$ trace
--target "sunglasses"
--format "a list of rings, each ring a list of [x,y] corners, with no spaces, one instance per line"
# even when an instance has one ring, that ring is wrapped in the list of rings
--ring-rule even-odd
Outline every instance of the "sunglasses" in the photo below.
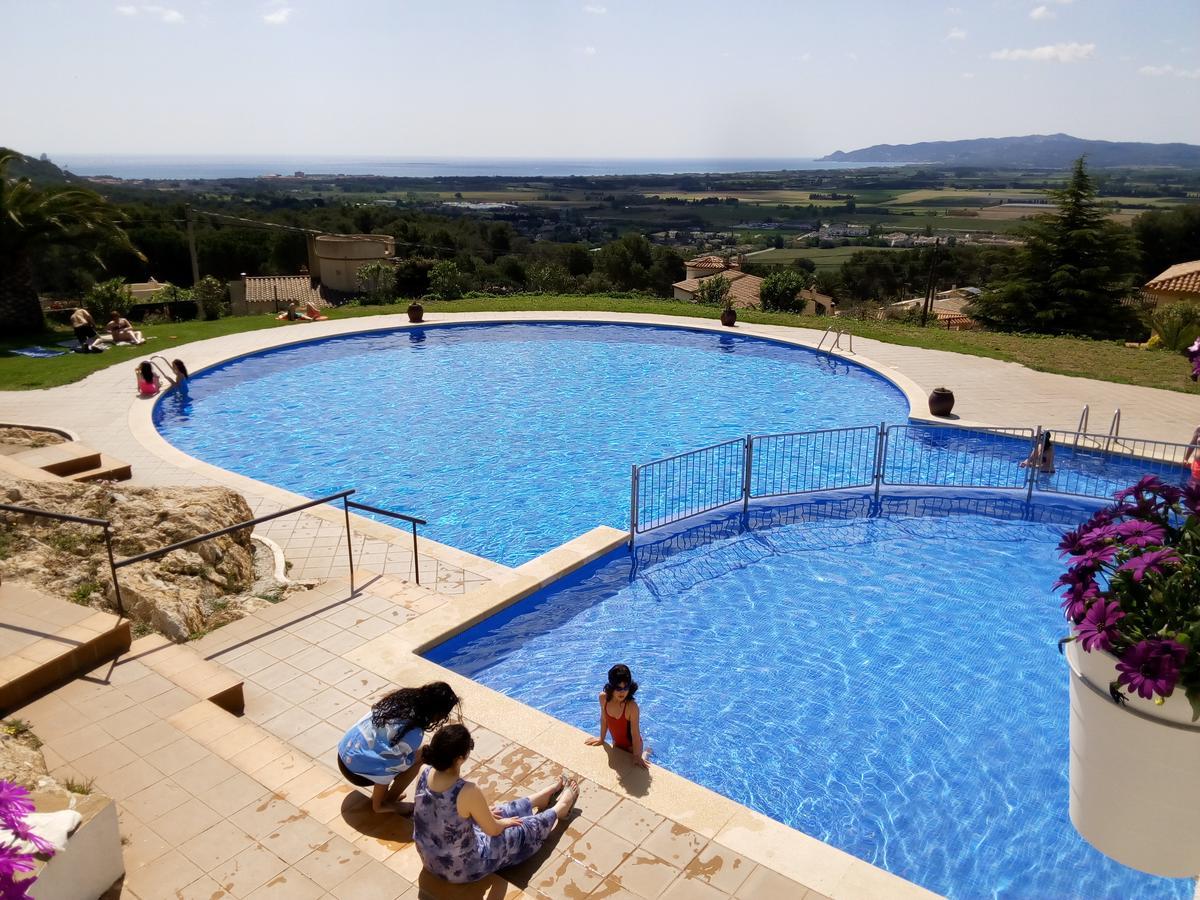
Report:
[[[626,684],[618,684],[612,685],[612,691],[629,691],[629,684],[625,683]]]

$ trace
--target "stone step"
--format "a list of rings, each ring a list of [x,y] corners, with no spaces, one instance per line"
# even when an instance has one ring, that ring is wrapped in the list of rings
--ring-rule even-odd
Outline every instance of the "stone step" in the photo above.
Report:
[[[38,468],[55,475],[66,476],[98,467],[101,462],[101,456],[99,452],[77,442],[71,441],[39,448],[32,449],[13,455],[12,458],[23,464]]]
[[[99,461],[97,465],[82,471],[74,472],[66,476],[70,480],[82,482],[89,481],[124,481],[132,478],[132,472],[130,464],[103,454],[99,454]]]
[[[5,715],[46,691],[61,685],[126,651],[131,643],[130,623],[115,615],[72,603],[46,594],[31,586],[15,582],[0,584],[0,716]]]
[[[245,703],[242,678],[221,664],[204,658],[202,654],[189,646],[177,644],[160,635],[152,635],[135,640],[130,648],[130,656],[200,700],[207,701],[232,714],[239,715],[244,711]]]

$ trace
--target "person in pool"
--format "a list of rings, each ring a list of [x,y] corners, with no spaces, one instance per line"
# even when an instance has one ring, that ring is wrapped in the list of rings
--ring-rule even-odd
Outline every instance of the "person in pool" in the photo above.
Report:
[[[1045,474],[1054,474],[1055,470],[1054,464],[1055,450],[1050,433],[1047,431],[1042,434],[1040,442],[1035,446],[1026,460],[1020,463],[1020,468],[1033,468]]]
[[[354,786],[372,788],[372,808],[375,813],[396,812],[407,815],[412,813],[412,804],[397,801],[419,772],[424,752],[422,745],[425,733],[445,723],[457,710],[460,700],[451,687],[443,682],[434,682],[417,688],[402,688],[389,694],[376,703],[368,713],[343,736],[337,748],[338,765],[343,776]]]
[[[143,361],[135,368],[135,377],[138,394],[143,397],[152,397],[158,394],[161,389],[161,380],[150,361]]]
[[[462,884],[477,881],[497,871],[521,863],[537,853],[558,824],[562,824],[579,797],[578,782],[560,777],[537,793],[521,799],[491,806],[479,786],[461,778],[461,769],[474,746],[470,731],[460,723],[442,727],[431,739],[423,757],[429,765],[418,777],[412,837],[426,869],[448,882]]]
[[[1183,454],[1183,460],[1184,464],[1189,466],[1190,472],[1191,480],[1195,482],[1200,482],[1200,447],[1200,427],[1197,427],[1194,431],[1188,445]],[[1200,343],[1200,338],[1198,338],[1196,343]]]
[[[612,735],[613,746],[631,753],[635,765],[649,769],[647,758],[650,753],[644,746],[640,730],[640,709],[634,698],[639,686],[633,679],[629,667],[624,664],[617,664],[610,668],[606,684],[599,695],[600,715],[600,734],[598,738],[587,738],[586,743],[594,747],[605,744],[606,733]]]

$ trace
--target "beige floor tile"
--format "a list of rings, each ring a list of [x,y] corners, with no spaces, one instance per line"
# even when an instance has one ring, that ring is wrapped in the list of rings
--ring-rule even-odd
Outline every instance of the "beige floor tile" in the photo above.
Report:
[[[259,741],[247,748],[228,757],[228,761],[243,772],[253,772],[282,758],[289,752],[286,745],[272,736],[261,736]]]
[[[285,870],[287,866],[278,856],[256,843],[215,868],[209,873],[223,889],[239,898],[245,898],[267,882]]]
[[[238,774],[236,767],[215,755],[209,754],[192,765],[181,769],[172,776],[176,782],[194,795],[203,798],[206,791]]]
[[[123,802],[151,785],[162,781],[165,776],[149,763],[137,760],[115,771],[95,777],[95,784],[102,792],[118,802]]]
[[[410,882],[417,882],[423,869],[423,862],[415,844],[411,844],[398,850],[384,861],[385,865]]]
[[[594,872],[602,878],[611,874],[637,848],[634,843],[613,834],[600,826],[594,826],[587,829],[584,833],[565,848],[565,852],[574,860]]]
[[[253,837],[260,839],[284,826],[288,822],[298,820],[304,816],[296,805],[273,796],[264,800],[249,804],[230,816],[229,821],[241,828]]]
[[[237,772],[228,779],[204,791],[200,795],[206,804],[223,816],[230,816],[250,803],[261,803],[270,797],[270,791],[254,778],[241,772]]]
[[[65,760],[70,761],[79,760],[113,743],[114,739],[109,733],[97,724],[90,724],[70,733],[70,739],[43,739],[46,743],[54,746]],[[124,762],[119,760],[112,766],[108,767],[105,771],[111,771]],[[35,733],[40,734],[41,730],[34,722]],[[98,770],[95,774],[101,774]]]
[[[119,818],[122,843],[122,855],[128,872],[146,865],[172,849],[172,845],[151,828],[130,813],[122,811]]]
[[[329,891],[334,891],[338,885],[350,878],[372,859],[362,850],[340,836],[333,836],[315,848],[298,862],[294,866],[313,881]]]
[[[293,705],[302,705],[322,691],[326,689],[327,685],[308,674],[301,674],[291,681],[283,684],[273,690],[275,695]]]
[[[79,769],[94,776],[99,776],[114,772],[138,760],[138,754],[120,742],[112,740],[110,736],[110,741],[89,752],[85,755],[73,758],[67,753],[62,754]],[[56,743],[55,747],[63,747]],[[83,735],[84,731],[78,733]]]
[[[314,765],[286,783],[276,790],[280,795],[299,806],[326,790],[336,785],[345,783],[340,774],[336,774],[330,769],[324,766]]]
[[[806,887],[764,866],[757,866],[733,895],[744,900],[755,900],[766,897],[786,897],[805,898],[808,892]]]
[[[250,676],[253,682],[268,690],[272,690],[300,675],[301,671],[286,661],[281,660],[274,663],[266,668],[259,671]]]
[[[688,877],[705,881],[724,892],[732,894],[739,888],[755,867],[754,862],[715,842],[710,842],[685,868],[685,873]]]
[[[305,709],[312,713],[322,720],[326,720],[335,714],[349,707],[354,707],[362,714],[362,703],[358,699],[347,694],[336,688],[327,688],[305,703]]]
[[[272,734],[285,742],[318,724],[320,720],[315,716],[301,708],[296,708],[273,718],[264,723],[262,727]]]
[[[200,878],[180,890],[173,895],[173,900],[217,900],[229,896],[217,882],[207,875],[202,875]]]
[[[173,685],[171,681],[156,672],[149,671],[142,677],[125,684],[122,687],[123,692],[135,702],[140,704],[169,690]]]
[[[718,890],[709,883],[680,876],[670,885],[662,895],[663,900],[725,900],[730,896]],[[806,900],[802,894],[791,898],[791,900]]]
[[[179,849],[189,859],[205,871],[212,871],[255,844],[255,840],[231,822],[222,820],[182,844]]]
[[[153,714],[142,707],[138,706],[129,708],[100,720],[101,727],[115,738],[120,739],[159,721]]]
[[[144,822],[151,824],[165,814],[177,808],[192,798],[191,794],[168,777],[164,777],[162,780],[145,788],[123,802],[123,806]]]
[[[547,762],[544,757],[524,747],[517,746],[495,755],[488,762],[489,767],[495,770],[508,779],[515,785],[522,785],[529,776]]]
[[[126,873],[125,886],[136,894],[140,900],[173,900],[176,893],[198,879],[203,874],[198,867],[178,851],[172,849],[143,867]]]
[[[597,821],[601,826],[629,840],[639,843],[647,837],[664,821],[663,817],[657,815],[631,799],[625,797],[615,807]]]
[[[680,868],[686,867],[708,843],[708,839],[694,831],[670,820],[666,820],[648,837],[640,843],[642,848]]]
[[[588,896],[588,900],[642,900],[642,898],[625,888],[616,880],[610,877],[606,879]]]
[[[325,894],[325,890],[294,868],[289,868],[268,881],[249,896],[248,900],[306,900],[316,900]]]
[[[598,785],[593,781],[585,779],[580,781],[580,796],[576,807],[584,817],[592,821],[599,821],[620,802],[621,797],[615,793]]]
[[[196,698],[183,688],[174,687],[148,700],[143,705],[144,709],[157,717],[166,719],[187,708],[194,703]]]
[[[164,747],[144,755],[145,759],[166,775],[174,775],[193,766],[212,755],[208,749],[189,736],[181,735],[174,742]]]
[[[167,746],[179,740],[183,736],[180,731],[167,721],[159,720],[123,738],[122,742],[136,754],[142,757],[147,757],[155,751]]]
[[[290,865],[294,865],[317,848],[325,844],[334,837],[330,830],[307,815],[284,822],[275,829],[259,838],[261,843]]]
[[[170,843],[173,847],[177,847],[206,830],[222,819],[221,815],[196,798],[189,798],[176,807],[153,818],[144,819],[162,838]]]
[[[339,884],[334,894],[340,900],[395,900],[408,891],[411,884],[379,862],[372,860],[362,867],[351,877]]]
[[[680,869],[643,850],[637,849],[612,873],[611,878],[619,882],[621,886],[644,898],[658,898],[680,874]]]

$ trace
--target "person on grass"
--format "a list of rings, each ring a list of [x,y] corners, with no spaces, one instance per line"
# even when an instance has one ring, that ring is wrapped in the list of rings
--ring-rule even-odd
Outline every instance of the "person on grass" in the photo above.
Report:
[[[376,703],[342,738],[337,748],[338,766],[344,777],[355,786],[372,788],[371,802],[374,813],[397,812],[408,816],[412,811],[412,804],[398,801],[419,771],[425,753],[422,744],[425,733],[446,722],[458,709],[460,700],[451,687],[443,682],[434,682],[417,688],[402,688],[389,694]]]
[[[462,778],[461,770],[475,744],[468,729],[458,723],[442,727],[432,738],[423,756],[430,767],[422,770],[417,782],[413,829],[413,839],[426,870],[452,883],[470,883],[527,860],[537,852],[558,825],[563,823],[579,796],[578,782],[561,777],[535,794],[491,807],[479,786]]]
[[[140,344],[145,342],[141,332],[134,330],[131,323],[117,311],[113,310],[110,314],[110,318],[107,324],[107,329],[114,344],[121,343]]]
[[[640,729],[640,709],[634,698],[639,685],[633,680],[629,666],[618,664],[610,668],[604,689],[599,693],[600,717],[600,734],[598,738],[587,738],[586,743],[592,746],[604,745],[606,734],[611,734],[614,747],[631,753],[635,765],[644,768],[649,768],[648,760],[649,750],[644,747]]]

